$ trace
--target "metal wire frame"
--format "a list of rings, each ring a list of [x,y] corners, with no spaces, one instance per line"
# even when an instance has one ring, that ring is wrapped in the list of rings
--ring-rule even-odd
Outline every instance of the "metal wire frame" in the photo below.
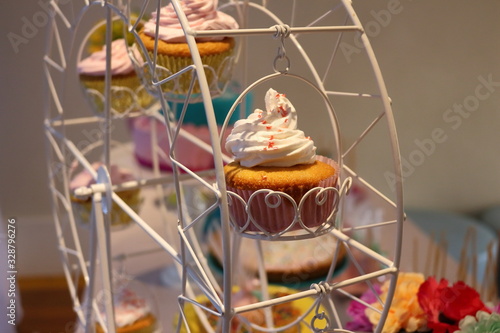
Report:
[[[404,218],[402,203],[401,165],[397,139],[390,102],[380,70],[367,37],[357,16],[348,0],[342,0],[339,6],[343,8],[352,24],[338,27],[291,27],[287,36],[300,51],[314,77],[315,85],[325,94],[329,96],[366,97],[379,99],[383,106],[384,112],[378,116],[361,137],[339,158],[340,162],[364,137],[381,119],[386,118],[392,145],[392,155],[396,180],[396,203],[392,204],[396,212],[394,223],[398,226],[394,260],[388,261],[361,244],[355,242],[340,231],[332,230],[333,234],[345,243],[361,250],[383,263],[387,268],[339,283],[334,286],[326,284],[289,296],[286,300],[299,299],[305,297],[330,294],[332,290],[378,276],[389,274],[392,280],[388,298],[381,315],[382,319],[376,330],[380,332],[394,292],[400,256],[402,222]],[[251,29],[241,29],[233,31],[196,32],[190,29],[185,16],[177,0],[172,0],[190,47],[194,64],[189,70],[195,72],[194,80],[200,82],[201,93],[211,134],[212,150],[214,156],[216,187],[211,185],[177,161],[173,152],[170,156],[174,165],[173,178],[168,180],[159,178],[148,183],[128,184],[132,187],[162,183],[173,180],[178,194],[182,194],[180,168],[212,190],[217,197],[217,206],[221,208],[224,256],[223,261],[225,269],[222,289],[218,288],[211,277],[201,274],[206,268],[201,261],[197,262],[195,268],[187,266],[185,259],[188,253],[196,259],[204,256],[192,246],[193,239],[187,236],[192,229],[193,221],[188,221],[182,211],[182,196],[179,201],[179,215],[180,219],[179,232],[182,246],[179,252],[172,248],[169,243],[149,228],[148,223],[144,221],[113,192],[119,189],[105,181],[89,189],[95,204],[95,239],[101,246],[99,256],[102,260],[109,256],[106,245],[109,232],[105,227],[101,207],[102,193],[107,193],[106,198],[110,197],[169,254],[182,266],[183,288],[180,304],[186,301],[193,302],[194,295],[190,292],[187,278],[188,274],[196,281],[219,307],[223,331],[228,331],[232,315],[258,308],[265,308],[283,301],[283,299],[265,300],[256,304],[231,309],[232,261],[230,245],[230,228],[227,197],[221,162],[226,159],[217,143],[219,139],[210,92],[206,84],[207,80],[195,42],[195,37],[220,34],[237,36],[252,35],[271,35],[277,33],[277,28]],[[376,95],[372,94],[328,91],[324,87],[324,79],[320,78],[314,66],[296,38],[295,34],[302,33],[334,32],[354,31],[359,33],[374,74],[380,93]],[[76,249],[69,249],[65,245],[61,230],[60,219],[56,217],[56,226],[63,262],[68,262],[68,255],[76,255],[87,283],[91,283],[92,275],[87,273],[87,264],[82,254],[70,206],[67,200],[69,196],[65,158],[67,149],[89,169],[89,163],[79,155],[78,148],[70,141],[65,139],[65,123],[62,96],[52,80],[52,71],[64,73],[67,65],[63,46],[60,40],[56,19],[60,19],[65,27],[69,28],[71,24],[57,5],[57,1],[50,2],[53,9],[50,39],[56,37],[56,49],[61,58],[61,64],[56,61],[47,53],[44,67],[52,101],[56,110],[56,121],[61,121],[62,131],[58,135],[52,126],[52,117],[48,111],[46,118],[47,139],[53,148],[48,160],[52,170],[51,158],[55,156],[62,164],[63,185],[64,189],[60,191],[51,177],[51,187],[54,199],[54,211],[58,210],[58,203],[62,203],[68,214]],[[100,5],[106,8],[106,19],[108,23],[106,43],[110,45],[110,24],[112,11],[127,21],[127,15],[122,12],[120,4],[116,5],[107,1],[87,2],[85,6]],[[244,1],[231,1],[225,6],[236,6],[240,11],[245,4],[265,13],[275,20],[278,26],[283,26],[283,22],[263,5]],[[109,126],[112,120],[110,109],[110,79],[109,66],[111,59],[108,59],[108,70],[106,74],[105,105],[105,124]],[[104,142],[106,149],[104,156],[105,164],[109,169],[110,139],[109,133],[105,133]],[[170,140],[174,143],[181,130],[177,130],[165,119]],[[168,108],[166,102],[161,93],[161,81],[152,82],[159,91],[160,104],[164,109]],[[75,290],[69,267],[65,266],[65,273],[71,290]],[[103,260],[103,269],[106,280],[112,280],[105,267],[110,265]],[[112,316],[112,304],[107,304],[107,312]],[[109,320],[108,332],[114,330],[113,322]],[[73,291],[76,308],[80,308],[77,297]],[[141,14],[149,1],[145,1]],[[49,39],[48,48],[54,46]],[[375,193],[382,195],[373,188]],[[190,138],[195,142],[197,138]],[[222,291],[222,298],[218,298]]]

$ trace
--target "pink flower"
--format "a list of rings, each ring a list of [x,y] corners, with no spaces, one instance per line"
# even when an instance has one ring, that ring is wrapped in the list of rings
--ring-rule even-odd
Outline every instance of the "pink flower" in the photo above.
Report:
[[[348,330],[362,332],[373,332],[373,326],[368,318],[365,313],[367,307],[363,304],[356,301],[352,301],[347,309],[347,314],[353,319],[345,324]],[[373,289],[369,289],[359,298],[363,301],[368,304],[374,303],[378,300],[372,290]],[[374,284],[373,288],[377,294],[381,294],[381,288],[379,284]]]

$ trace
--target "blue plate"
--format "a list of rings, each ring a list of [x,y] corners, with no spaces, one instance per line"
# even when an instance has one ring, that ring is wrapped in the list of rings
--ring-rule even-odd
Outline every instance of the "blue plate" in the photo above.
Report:
[[[325,280],[327,276],[304,280],[297,277],[290,277],[289,281],[280,283],[276,281],[270,281],[271,283],[285,287],[290,288],[303,290],[304,289],[308,289],[312,283],[318,283]],[[203,230],[203,234],[202,241],[206,242],[209,234],[211,232],[220,225],[220,211],[216,209],[208,215]],[[217,277],[221,278],[223,274],[223,267],[214,255],[209,253],[206,255],[209,266]],[[345,270],[348,265],[348,260],[347,255],[337,263],[332,277],[336,277]]]
[[[425,233],[429,235],[434,234],[438,240],[442,232],[448,243],[448,254],[453,258],[459,262],[461,253],[466,234],[470,230],[469,228],[474,227],[476,231],[476,252],[478,257],[477,276],[478,281],[483,281],[484,273],[487,262],[487,248],[491,241],[494,243],[494,251],[497,251],[498,241],[495,231],[490,227],[480,221],[468,216],[447,212],[431,210],[408,209],[406,213],[409,219],[420,229]],[[469,248],[469,256],[473,250]]]
[[[479,216],[480,220],[484,222],[498,233],[500,233],[500,206],[494,206],[484,210]]]

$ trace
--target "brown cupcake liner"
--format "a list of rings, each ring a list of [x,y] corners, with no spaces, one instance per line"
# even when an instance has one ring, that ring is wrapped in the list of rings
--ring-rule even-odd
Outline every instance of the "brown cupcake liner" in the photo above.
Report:
[[[235,227],[241,232],[251,232],[278,233],[286,230],[288,231],[318,227],[329,221],[336,208],[338,201],[337,181],[338,181],[339,166],[334,160],[321,156],[317,156],[317,160],[328,164],[334,167],[336,171],[334,175],[319,182],[316,188],[301,189],[297,187],[293,193],[289,193],[289,197],[278,192],[263,189],[258,191],[234,188],[228,186],[227,190],[239,196],[244,202],[234,195],[229,194],[230,203],[229,208],[231,220]],[[320,193],[324,188],[336,188],[326,190]]]

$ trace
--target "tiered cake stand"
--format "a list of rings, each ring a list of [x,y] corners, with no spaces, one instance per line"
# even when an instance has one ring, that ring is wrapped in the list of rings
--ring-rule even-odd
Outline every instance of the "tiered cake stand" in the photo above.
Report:
[[[96,15],[106,23],[105,44],[111,46],[112,21],[120,21],[144,53],[144,47],[137,34],[138,24],[145,16],[167,4],[160,1],[54,1],[50,3],[52,15],[44,67],[50,91],[45,124],[47,140],[50,146],[48,157],[49,176],[54,205],[53,212],[64,270],[81,328],[92,333],[97,320],[109,333],[115,331],[114,319],[113,297],[96,300],[96,289],[101,288],[114,293],[113,262],[121,253],[113,253],[114,228],[110,226],[109,212],[114,201],[177,267],[181,283],[177,320],[161,331],[194,331],[192,318],[185,315],[190,311],[195,313],[197,330],[230,332],[232,320],[251,310],[262,309],[266,315],[265,328],[249,324],[248,329],[269,332],[279,332],[298,325],[302,331],[321,332],[345,331],[335,297],[339,295],[363,302],[348,289],[355,284],[370,289],[375,279],[391,281],[387,299],[380,302],[380,321],[375,331],[381,330],[389,309],[398,274],[403,220],[400,155],[390,100],[379,67],[365,31],[349,0],[309,1],[275,1],[220,1],[219,8],[236,18],[240,26],[237,30],[195,31],[190,28],[179,0],[171,0],[191,51],[193,64],[174,74],[156,64],[156,57],[148,58],[143,65],[133,58],[144,87],[155,98],[150,106],[142,107],[137,104],[120,113],[113,109],[113,100],[129,94],[134,98],[137,91],[122,91],[111,86],[111,74],[108,67],[104,94],[87,90],[87,99],[101,101],[102,112],[75,114],[71,87],[78,80],[75,74],[76,65],[85,51],[84,45]],[[231,159],[223,153],[221,135],[237,106],[252,92],[258,105],[264,100],[259,94],[270,87],[286,93],[298,111],[299,127],[313,138],[323,154],[335,159],[341,168],[338,186],[326,189],[330,196],[316,190],[310,194],[320,207],[328,197],[333,207],[328,217],[318,226],[311,228],[302,224],[301,205],[296,205],[295,215],[288,227],[276,232],[267,232],[251,214],[251,203],[226,190],[223,164]],[[333,259],[328,275],[320,282],[288,295],[274,297],[269,294],[261,247],[262,242],[280,242],[317,237],[330,233],[345,247],[348,259],[356,269],[356,275],[341,281],[334,281],[336,252],[331,254]],[[165,123],[170,145],[171,173],[161,173],[158,164],[159,157],[165,154],[152,139],[154,155],[152,176],[120,184],[111,184],[109,169],[113,161],[113,145],[121,140],[112,130],[140,114]],[[258,250],[260,300],[256,303],[234,306],[232,293],[238,286],[236,263],[243,254],[238,247],[242,237],[254,239]],[[158,211],[172,211],[166,190],[174,187],[177,221],[170,221],[165,213],[163,222],[170,232],[160,232],[116,194],[124,190],[154,188],[160,195]],[[222,70],[216,71],[203,65],[196,44],[196,37],[217,35],[231,36],[237,39],[237,51]],[[207,216],[218,210],[220,214],[224,271],[221,279],[216,278],[205,256],[199,231]],[[210,134],[210,144],[205,143],[181,129],[183,118],[188,111],[186,106],[178,119],[172,119],[167,112],[159,113],[158,109],[169,110],[172,102],[187,106],[195,102],[203,102]],[[217,127],[212,98],[225,92],[226,86],[208,81],[232,74],[243,89],[227,116],[223,129]],[[176,147],[181,136],[213,154],[214,169],[196,173],[176,158]],[[384,208],[384,213],[360,224],[345,212],[346,200],[354,188],[377,200]],[[273,306],[302,299],[313,300],[304,312],[285,326],[276,326],[270,313]],[[72,197],[93,200],[92,219],[86,228],[79,227],[71,202]],[[71,192],[69,188],[71,173],[75,166],[88,170],[95,178],[97,184]],[[249,215],[246,227],[232,225],[229,207],[235,204],[246,204]],[[188,198],[194,184],[209,195],[203,210],[192,212]],[[389,251],[376,251],[367,235],[384,234],[389,228],[394,236],[382,246]],[[279,192],[268,193],[268,208],[272,209],[290,198]],[[171,87],[179,84],[187,74],[190,78],[189,90],[181,96],[171,93]],[[80,279],[84,280],[85,292],[81,298],[76,287]],[[369,271],[360,261],[362,257],[375,263]],[[104,163],[96,172],[91,165],[93,159]],[[210,316],[218,318],[217,328],[206,319]],[[92,140],[82,140],[82,133],[93,133]],[[203,295],[210,306],[200,303],[199,295]],[[314,125],[308,129],[305,119]]]

